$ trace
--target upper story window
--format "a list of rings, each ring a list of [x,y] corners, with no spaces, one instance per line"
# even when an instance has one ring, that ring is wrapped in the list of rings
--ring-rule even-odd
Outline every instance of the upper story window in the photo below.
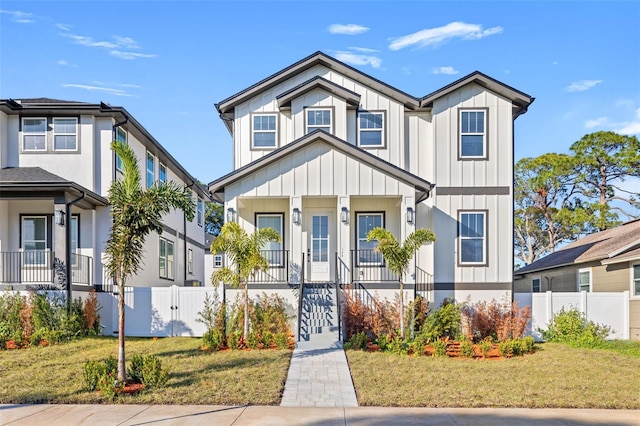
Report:
[[[281,241],[284,241],[284,230],[283,226],[284,218],[284,214],[280,213],[258,213],[256,216],[256,229],[271,228],[278,232],[281,237]],[[269,241],[262,247],[263,255],[268,261],[270,265],[284,265],[283,252],[283,242]]]
[[[277,116],[274,114],[257,114],[252,116],[252,148],[275,148],[277,144]]]
[[[59,151],[77,151],[77,118],[53,118],[53,128],[54,150]]]
[[[150,188],[154,185],[155,179],[155,157],[151,153],[147,152],[146,157],[146,188]]]
[[[23,118],[22,122],[23,142],[22,147],[24,151],[46,151],[46,142],[47,122],[47,118]]]
[[[486,110],[479,110],[460,110],[460,115],[459,119],[460,125],[460,158],[479,159],[483,159],[487,157],[486,138]]]
[[[325,108],[320,109],[318,108],[307,108],[306,111],[306,133],[310,133],[317,129],[325,130],[328,133],[332,133],[332,110]]]
[[[203,201],[201,198],[197,198],[197,213],[196,215],[197,219],[197,223],[199,226],[203,226],[203,219],[204,215],[203,210]]]
[[[578,275],[577,279],[578,283],[578,291],[583,292],[581,291],[590,292],[591,290],[591,268],[584,268],[582,269],[578,269]]]
[[[636,264],[632,265],[632,296],[636,297],[640,296],[640,264]]]
[[[193,251],[192,249],[188,249],[187,256],[187,266],[188,272],[189,274],[193,274]]]
[[[174,277],[173,273],[174,253],[174,243],[171,241],[160,237],[159,242],[159,276],[162,278],[173,279]]]
[[[486,212],[459,212],[459,238],[460,242],[459,253],[459,263],[462,265],[486,265]]]
[[[369,264],[382,264],[382,254],[374,250],[377,244],[377,241],[367,241],[368,232],[377,227],[384,227],[384,213],[357,213],[356,216],[357,224],[357,228],[356,232],[357,238],[356,244],[358,253],[357,258],[358,265]]]
[[[161,184],[166,182],[167,178],[167,172],[166,167],[164,164],[160,163],[159,166],[159,177],[158,179]]]
[[[359,146],[364,147],[383,147],[385,143],[384,138],[384,113],[360,112],[358,115],[358,124]]]
[[[119,127],[117,128],[116,129],[116,141],[120,142],[124,144],[127,144],[127,132],[123,129]],[[119,155],[116,154],[116,169],[118,170],[122,170],[122,161]]]

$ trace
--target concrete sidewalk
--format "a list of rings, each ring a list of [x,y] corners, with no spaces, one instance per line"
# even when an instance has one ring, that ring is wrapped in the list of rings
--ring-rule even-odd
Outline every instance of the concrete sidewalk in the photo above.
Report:
[[[530,409],[507,409],[425,408],[339,407],[322,408],[316,407],[240,406],[235,407],[225,406],[114,405],[0,405],[0,425],[93,425],[303,425],[407,425],[411,424],[442,425],[597,425],[640,425],[640,410]]]

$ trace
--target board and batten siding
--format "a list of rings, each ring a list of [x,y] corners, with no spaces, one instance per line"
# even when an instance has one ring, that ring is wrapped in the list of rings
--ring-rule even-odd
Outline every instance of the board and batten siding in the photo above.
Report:
[[[272,113],[277,115],[277,148],[305,135],[305,107],[333,107],[333,134],[353,144],[357,144],[357,112],[347,108],[346,102],[338,96],[333,95],[319,88],[310,91],[292,100],[291,111],[280,111],[277,104],[276,97],[290,89],[316,76],[320,76],[360,95],[360,110],[385,112],[385,147],[366,149],[372,154],[403,168],[405,162],[404,105],[341,74],[319,65],[311,68],[235,107],[234,136],[234,168],[239,168],[260,158],[271,150],[251,150],[252,125],[251,120],[252,113]]]

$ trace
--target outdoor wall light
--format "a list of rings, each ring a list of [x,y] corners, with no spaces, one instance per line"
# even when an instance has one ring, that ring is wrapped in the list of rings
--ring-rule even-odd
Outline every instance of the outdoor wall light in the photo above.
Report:
[[[63,226],[65,225],[65,215],[64,211],[60,210],[55,210],[54,214],[55,222],[56,225]]]
[[[233,208],[229,208],[227,209],[226,220],[228,222],[235,222],[235,218],[236,214],[235,210]]]
[[[349,211],[347,207],[342,207],[340,216],[342,224],[348,224],[349,218]]]
[[[293,209],[292,216],[292,220],[295,225],[300,225],[301,221],[301,213],[300,209],[296,207],[296,208]]]
[[[407,207],[406,214],[406,219],[407,223],[412,224],[414,224],[415,217],[414,216],[414,209],[411,207]]]

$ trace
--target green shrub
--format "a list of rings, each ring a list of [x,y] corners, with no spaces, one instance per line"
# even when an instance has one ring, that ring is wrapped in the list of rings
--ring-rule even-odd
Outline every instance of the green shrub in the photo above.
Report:
[[[211,350],[218,351],[224,347],[224,337],[220,331],[216,329],[210,329],[202,337],[203,341],[203,345],[207,348]]]
[[[428,342],[428,340],[425,334],[418,334],[414,339],[412,343],[412,345],[413,353],[417,355],[421,356],[425,354],[425,348]]]
[[[535,341],[533,337],[531,336],[527,336],[521,339],[522,343],[523,354],[524,353],[533,353],[535,349]]]
[[[360,332],[351,336],[348,342],[348,348],[355,350],[363,350],[367,349],[368,337],[364,332]]]
[[[386,334],[382,334],[377,336],[376,342],[379,347],[381,351],[387,351],[391,342],[391,338]]]
[[[488,337],[479,342],[479,346],[484,358],[487,358],[488,356],[489,351],[492,349],[493,345],[492,338]]]
[[[233,350],[240,349],[241,345],[242,337],[242,333],[239,331],[234,331],[227,336],[227,344],[229,348]]]
[[[128,380],[134,383],[143,383],[143,379],[144,357],[139,354],[133,354],[129,360],[130,364],[129,368],[127,372],[127,376]]]
[[[141,379],[141,383],[143,383],[146,388],[155,388],[162,387],[165,385],[169,378],[170,371],[168,367],[163,367],[161,359],[154,355],[148,355],[143,357],[142,356]]]
[[[611,330],[610,327],[594,323],[593,321],[587,321],[585,315],[574,308],[569,310],[563,308],[552,318],[547,330],[541,330],[543,337],[546,341],[564,343],[577,347],[597,347],[603,345]]]
[[[399,337],[401,336],[396,336],[389,344],[387,350],[394,354],[399,355],[408,355],[409,345],[404,340]]]
[[[463,357],[467,358],[471,358],[474,356],[474,352],[473,345],[470,341],[466,340],[465,340],[461,342],[460,347],[460,356]]]
[[[285,349],[289,349],[290,347],[290,343],[289,336],[287,333],[281,332],[280,333],[276,333],[273,337],[274,343],[277,349],[283,350]]]
[[[447,348],[447,342],[441,340],[437,340],[433,342],[434,350],[434,356],[439,357],[443,357],[447,356],[446,350]]]
[[[111,356],[109,358],[98,361],[91,361],[87,360],[83,365],[83,377],[87,390],[92,391],[99,389],[99,385],[101,378],[105,378],[103,384],[109,382],[106,378],[110,377],[115,378],[117,371],[117,359]]]
[[[519,356],[523,353],[522,349],[521,340],[507,339],[499,343],[499,351],[501,356],[509,358],[515,356]]]
[[[439,339],[444,338],[456,339],[460,335],[461,327],[461,316],[459,306],[453,301],[446,299],[440,307],[427,315],[420,333],[425,334],[428,340],[433,342]]]

